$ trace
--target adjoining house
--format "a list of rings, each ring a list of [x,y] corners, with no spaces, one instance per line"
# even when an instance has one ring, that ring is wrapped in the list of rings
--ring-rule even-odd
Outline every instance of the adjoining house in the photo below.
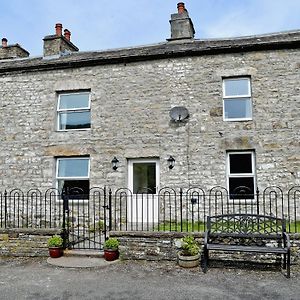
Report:
[[[100,51],[81,52],[71,41],[71,33],[67,28],[63,31],[62,24],[55,24],[55,34],[44,37],[43,57],[31,57],[19,44],[11,45],[3,37],[0,52],[1,143],[0,147],[1,189],[9,191],[16,188],[24,190],[57,188],[59,192],[76,187],[81,189],[83,201],[89,198],[89,192],[92,187],[127,188],[135,195],[157,195],[161,188],[167,187],[188,189],[197,186],[208,191],[217,185],[227,188],[229,200],[242,191],[243,199],[254,200],[257,190],[263,191],[270,186],[278,186],[285,195],[292,188],[300,184],[300,161],[299,146],[300,120],[299,116],[300,98],[300,30],[245,37],[217,39],[195,39],[193,23],[183,3],[178,3],[178,12],[171,15],[171,37],[164,42],[158,44]],[[130,203],[129,215],[136,220],[158,220],[158,202],[145,202],[146,208],[136,208],[138,200]]]

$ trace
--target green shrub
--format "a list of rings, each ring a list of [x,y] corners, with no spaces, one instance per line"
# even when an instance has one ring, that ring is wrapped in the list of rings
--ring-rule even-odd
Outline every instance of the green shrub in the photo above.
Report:
[[[62,240],[61,236],[57,235],[56,235],[52,236],[52,237],[48,239],[48,247],[62,247],[63,243],[63,238]]]
[[[200,250],[199,246],[198,245],[193,236],[189,235],[181,239],[181,243],[182,255],[187,256],[193,256],[198,254]]]
[[[119,245],[119,243],[118,239],[114,238],[110,238],[106,240],[104,244],[104,248],[107,249],[118,249]]]

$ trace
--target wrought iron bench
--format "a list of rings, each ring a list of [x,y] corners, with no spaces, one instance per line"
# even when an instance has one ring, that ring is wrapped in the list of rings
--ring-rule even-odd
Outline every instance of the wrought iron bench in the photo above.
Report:
[[[254,253],[275,254],[283,256],[283,269],[287,269],[287,277],[290,278],[290,240],[286,230],[285,219],[282,219],[271,216],[251,214],[223,214],[225,215],[207,216],[207,229],[205,233],[202,263],[204,273],[207,272],[209,257],[209,251],[247,252]]]

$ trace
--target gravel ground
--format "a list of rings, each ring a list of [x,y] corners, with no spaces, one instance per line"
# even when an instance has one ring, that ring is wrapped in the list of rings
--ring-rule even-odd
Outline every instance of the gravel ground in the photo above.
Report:
[[[37,299],[58,299],[153,299],[244,299],[300,299],[300,270],[292,266],[292,277],[288,280],[280,270],[261,270],[245,268],[214,267],[209,269],[207,274],[200,273],[198,268],[184,269],[177,266],[175,262],[122,261],[118,263],[101,268],[78,269],[72,268],[61,268],[48,265],[45,258],[0,258],[0,300]]]

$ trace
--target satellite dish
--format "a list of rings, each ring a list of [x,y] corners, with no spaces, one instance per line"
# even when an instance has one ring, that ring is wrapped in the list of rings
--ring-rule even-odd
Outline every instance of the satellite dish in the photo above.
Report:
[[[189,113],[186,107],[182,106],[176,106],[171,109],[169,114],[172,120],[176,121],[174,122],[179,122],[184,120],[184,119],[188,118],[189,114]]]

